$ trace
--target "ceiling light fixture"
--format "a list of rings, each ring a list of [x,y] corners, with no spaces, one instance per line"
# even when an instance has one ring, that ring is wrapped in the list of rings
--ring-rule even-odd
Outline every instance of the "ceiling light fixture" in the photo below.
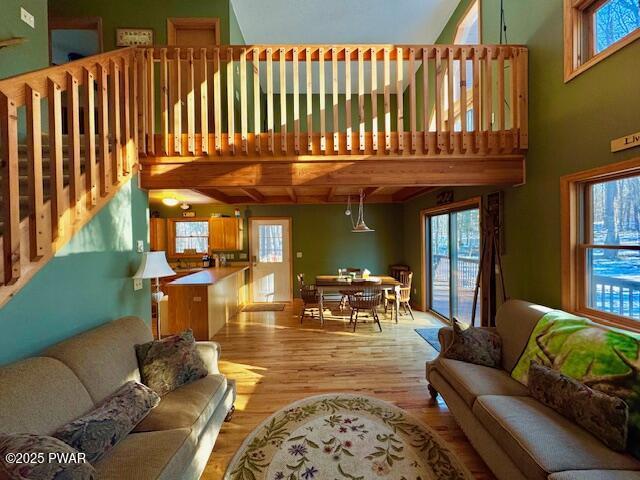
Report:
[[[182,204],[181,202],[180,208],[185,211],[190,209],[191,207],[192,206],[185,202],[183,202]]]
[[[162,199],[162,203],[167,206],[171,207],[175,207],[179,202],[176,198],[172,197],[167,197]]]
[[[362,189],[360,191],[360,196],[358,214],[357,220],[354,223],[353,215],[351,214],[351,210],[350,195],[348,201],[348,206],[345,214],[351,218],[352,224],[352,233],[360,233],[371,232],[376,231],[367,226],[364,219],[364,207],[363,203],[365,198],[365,195]]]

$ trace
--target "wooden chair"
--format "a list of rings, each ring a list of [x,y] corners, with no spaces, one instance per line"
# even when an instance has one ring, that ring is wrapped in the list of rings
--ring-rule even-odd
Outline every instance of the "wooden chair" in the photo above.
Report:
[[[349,294],[353,292],[353,289],[345,289],[340,291],[337,293],[341,294],[341,299],[339,305],[340,311],[346,309],[347,302]],[[361,275],[364,269],[353,267],[349,267],[345,269],[347,274],[355,273],[357,275]]]
[[[382,329],[377,310],[382,302],[382,292],[379,286],[374,286],[372,287],[365,287],[361,292],[350,292],[348,295],[348,299],[351,310],[350,323],[353,323],[353,331],[355,332],[360,311],[368,311],[372,317],[375,324],[376,322],[381,333]]]
[[[398,281],[400,281],[402,285],[400,289],[399,298],[399,304],[403,309],[405,313],[409,313],[412,319],[415,320],[410,304],[412,282],[413,272],[409,271],[400,271],[398,277]],[[396,293],[394,292],[385,291],[384,303],[385,309],[385,314],[387,314],[390,303],[391,305],[391,312],[393,315],[396,303]]]
[[[305,285],[303,284],[300,288],[300,294],[303,304],[300,317],[300,322],[302,323],[306,315],[306,313],[309,309],[311,312],[311,317],[314,318],[315,316],[312,310],[317,310],[319,316],[321,320],[321,324],[323,324],[323,319],[321,314],[320,316],[320,295],[317,289],[316,285]]]

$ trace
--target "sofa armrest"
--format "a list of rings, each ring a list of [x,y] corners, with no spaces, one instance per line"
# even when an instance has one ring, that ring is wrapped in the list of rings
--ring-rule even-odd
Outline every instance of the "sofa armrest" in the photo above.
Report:
[[[440,353],[443,354],[448,348],[452,344],[453,340],[454,332],[453,327],[446,326],[439,329],[438,334],[438,338],[440,345]]]
[[[200,341],[196,343],[197,350],[206,366],[210,374],[219,374],[218,362],[220,355],[220,346],[217,342],[205,341]]]

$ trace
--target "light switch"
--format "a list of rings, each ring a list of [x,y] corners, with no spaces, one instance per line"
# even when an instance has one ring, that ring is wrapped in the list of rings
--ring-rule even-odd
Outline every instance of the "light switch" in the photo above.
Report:
[[[35,20],[33,15],[21,6],[21,20],[32,28],[35,28]]]
[[[240,254],[239,252],[239,259],[244,260],[245,260],[249,257],[247,257],[247,253],[245,253],[241,252]]]
[[[303,256],[302,251],[301,253],[300,251],[296,253],[296,257],[298,258],[302,258]]]
[[[138,240],[137,243],[137,253],[143,253],[144,251],[144,241],[142,240]]]
[[[194,297],[193,298],[193,302],[200,302],[202,301],[202,297],[198,296]]]
[[[142,279],[140,279],[136,278],[135,280],[134,278],[134,291],[137,291],[142,289],[143,288],[143,284]]]

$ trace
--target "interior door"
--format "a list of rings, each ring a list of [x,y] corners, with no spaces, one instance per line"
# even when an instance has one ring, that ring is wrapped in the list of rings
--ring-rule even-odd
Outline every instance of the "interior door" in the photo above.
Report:
[[[291,256],[291,218],[249,218],[250,230],[251,280],[251,302],[285,302],[292,301]]]

